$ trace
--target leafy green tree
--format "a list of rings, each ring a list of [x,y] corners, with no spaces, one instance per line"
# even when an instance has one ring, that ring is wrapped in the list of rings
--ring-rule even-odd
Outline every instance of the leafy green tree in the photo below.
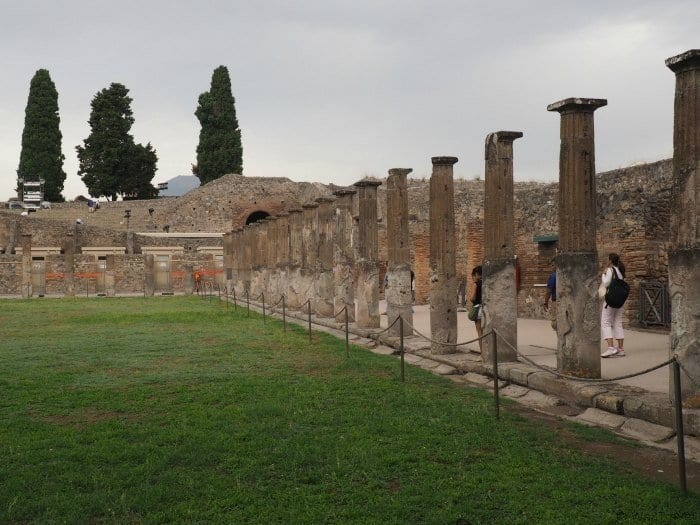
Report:
[[[39,69],[31,80],[27,104],[25,112],[25,119],[19,165],[17,171],[19,190],[19,179],[35,181],[41,179],[45,180],[44,191],[44,198],[49,201],[61,203],[64,199],[62,193],[66,176],[63,167],[64,156],[61,149],[62,141],[62,135],[59,128],[60,120],[58,108],[58,95],[55,85],[47,69]]]
[[[236,173],[241,174],[243,165],[241,135],[236,116],[235,101],[231,89],[231,83],[228,71],[225,66],[220,66],[213,71],[210,90],[199,95],[199,104],[195,114],[200,122],[201,128],[197,150],[197,163],[193,168],[193,172],[203,184],[229,173]]]
[[[105,196],[114,201],[119,195],[131,198],[149,198],[156,195],[157,191],[150,182],[155,175],[157,158],[155,150],[149,145],[145,146],[135,144],[133,137],[129,132],[134,121],[131,105],[132,100],[128,95],[129,90],[122,84],[114,83],[96,94],[91,103],[91,112],[89,121],[91,132],[82,145],[76,147],[79,163],[79,174],[92,196]]]

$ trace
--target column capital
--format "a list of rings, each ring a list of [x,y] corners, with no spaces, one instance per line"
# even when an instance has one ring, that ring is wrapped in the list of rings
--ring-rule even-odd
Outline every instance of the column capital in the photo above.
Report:
[[[343,197],[349,195],[355,195],[357,192],[357,190],[349,188],[341,188],[334,191],[333,190],[333,194],[337,197]]]
[[[512,142],[517,139],[523,137],[523,132],[515,131],[496,131],[498,132],[493,132],[487,135],[486,141],[487,143],[492,141],[497,142]]]
[[[374,180],[368,179],[363,179],[353,184],[354,186],[361,187],[377,187],[382,184],[381,181]]]
[[[458,162],[458,158],[449,156],[437,156],[431,158],[432,164],[435,165],[453,165]]]
[[[313,209],[318,207],[319,206],[318,203],[314,202],[307,202],[309,203],[304,203],[302,206],[303,209]]]
[[[320,196],[315,199],[315,202],[319,204],[330,203],[335,202],[336,199],[334,197],[326,196]]]
[[[403,175],[407,175],[413,171],[413,169],[411,168],[393,168],[388,170],[388,172],[390,176],[394,175],[399,176]]]
[[[680,54],[669,58],[665,60],[665,65],[675,73],[678,73],[691,70],[700,69],[700,49],[692,49]]]
[[[547,106],[547,111],[555,111],[561,114],[570,113],[581,113],[592,112],[599,108],[607,105],[607,99],[582,98],[570,97],[553,103]]]

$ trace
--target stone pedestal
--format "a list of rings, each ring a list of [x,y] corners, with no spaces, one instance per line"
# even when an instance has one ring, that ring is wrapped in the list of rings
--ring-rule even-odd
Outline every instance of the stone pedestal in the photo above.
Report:
[[[356,266],[356,290],[355,294],[356,308],[356,325],[361,328],[380,328],[379,303],[378,248],[377,205],[377,188],[382,182],[371,180],[363,180],[355,183],[358,190],[358,207],[359,215],[357,224],[358,230],[358,260]]]
[[[522,132],[512,131],[500,131],[488,135],[485,142],[484,252],[482,301],[483,315],[482,324],[483,334],[495,329],[498,335],[497,348],[499,361],[517,361],[517,295],[515,273],[514,222],[513,201],[513,141],[523,136]],[[493,354],[493,338],[487,337],[483,344],[485,362],[491,362]]]
[[[455,157],[432,157],[433,171],[430,182],[430,317],[432,345],[431,352],[438,354],[454,353],[457,348],[440,343],[457,344],[457,294],[455,240],[453,164],[459,160]]]
[[[399,336],[401,328],[399,322],[394,323],[399,316],[409,325],[404,327],[404,334],[410,334],[410,328],[413,324],[413,313],[411,287],[411,270],[410,247],[408,216],[408,199],[407,176],[413,169],[394,168],[389,170],[389,175],[387,179],[387,228],[388,262],[385,295],[387,303],[387,311],[388,323],[391,327],[388,333],[394,336]]]
[[[681,372],[681,392],[684,406],[691,408],[700,408],[700,97],[700,49],[694,49],[666,60],[666,65],[675,73],[674,134],[673,179],[674,177],[669,258],[669,292],[671,300],[671,322],[670,345],[671,355],[676,355],[683,368]],[[673,380],[669,385],[673,392]]]
[[[594,132],[594,110],[607,104],[605,99],[570,98],[549,105],[547,109],[561,114],[560,132],[559,217],[559,254],[557,258],[557,320],[558,342],[557,357],[559,370],[563,373],[579,377],[600,378],[601,371],[600,356],[600,301],[597,295],[600,268],[598,263],[596,247],[596,198]]]

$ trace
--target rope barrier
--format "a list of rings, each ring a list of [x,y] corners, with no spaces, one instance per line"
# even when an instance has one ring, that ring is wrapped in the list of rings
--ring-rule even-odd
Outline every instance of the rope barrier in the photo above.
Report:
[[[434,344],[444,345],[442,346],[457,347],[462,346],[479,341],[480,339],[484,339],[486,336],[490,335],[490,332],[484,334],[480,337],[464,342],[458,343],[446,343],[436,341],[426,336],[416,329],[412,324],[405,320],[403,322],[407,324],[411,328],[412,332],[414,332],[419,336],[428,341]]]
[[[514,350],[517,356],[527,363],[543,371],[548,372],[560,378],[584,382],[593,382],[598,383],[613,382],[643,375],[668,365],[677,360],[675,356],[667,361],[641,371],[611,378],[582,378],[565,374],[555,371],[550,368],[540,365],[519,352],[517,348],[495,331],[498,337],[509,347]]]

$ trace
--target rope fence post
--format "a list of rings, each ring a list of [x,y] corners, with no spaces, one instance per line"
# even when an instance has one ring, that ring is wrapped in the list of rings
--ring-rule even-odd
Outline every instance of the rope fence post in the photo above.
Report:
[[[405,375],[404,342],[404,324],[403,317],[399,315],[399,322],[400,344],[400,358],[401,380],[403,382],[405,382]]]
[[[250,315],[250,305],[249,292],[246,288],[246,297],[247,313],[248,318]]]
[[[345,340],[346,354],[346,358],[349,358],[349,316],[347,308],[347,304],[344,307],[344,311],[345,333]]]
[[[264,292],[261,292],[262,304],[263,321],[265,324],[266,320],[266,317],[265,300]]]
[[[225,293],[226,307],[227,312],[229,308],[229,298],[228,287],[226,284],[225,289]]]
[[[86,278],[86,298],[90,297],[89,296],[89,280],[90,279]],[[29,298],[29,283],[27,286],[27,295]]]
[[[233,293],[234,309],[237,310],[237,301],[235,285],[232,289]]]
[[[497,344],[497,334],[495,330],[492,330],[491,334],[492,338],[492,363],[493,367],[494,387],[494,399],[495,415],[497,420],[500,419],[499,395],[498,374],[498,367]]]
[[[684,437],[681,390],[680,365],[676,357],[672,363],[674,383],[675,419],[675,423],[677,438],[677,451],[679,467],[679,475],[680,487],[683,494],[687,493],[686,471],[685,458]]]
[[[282,295],[282,305],[283,323],[283,327],[285,332],[287,331],[286,316],[286,302],[285,297],[286,296]]]
[[[311,304],[310,300],[307,301],[308,309],[307,307],[308,317],[308,329],[309,339],[309,343],[310,345],[312,341],[311,322]]]

